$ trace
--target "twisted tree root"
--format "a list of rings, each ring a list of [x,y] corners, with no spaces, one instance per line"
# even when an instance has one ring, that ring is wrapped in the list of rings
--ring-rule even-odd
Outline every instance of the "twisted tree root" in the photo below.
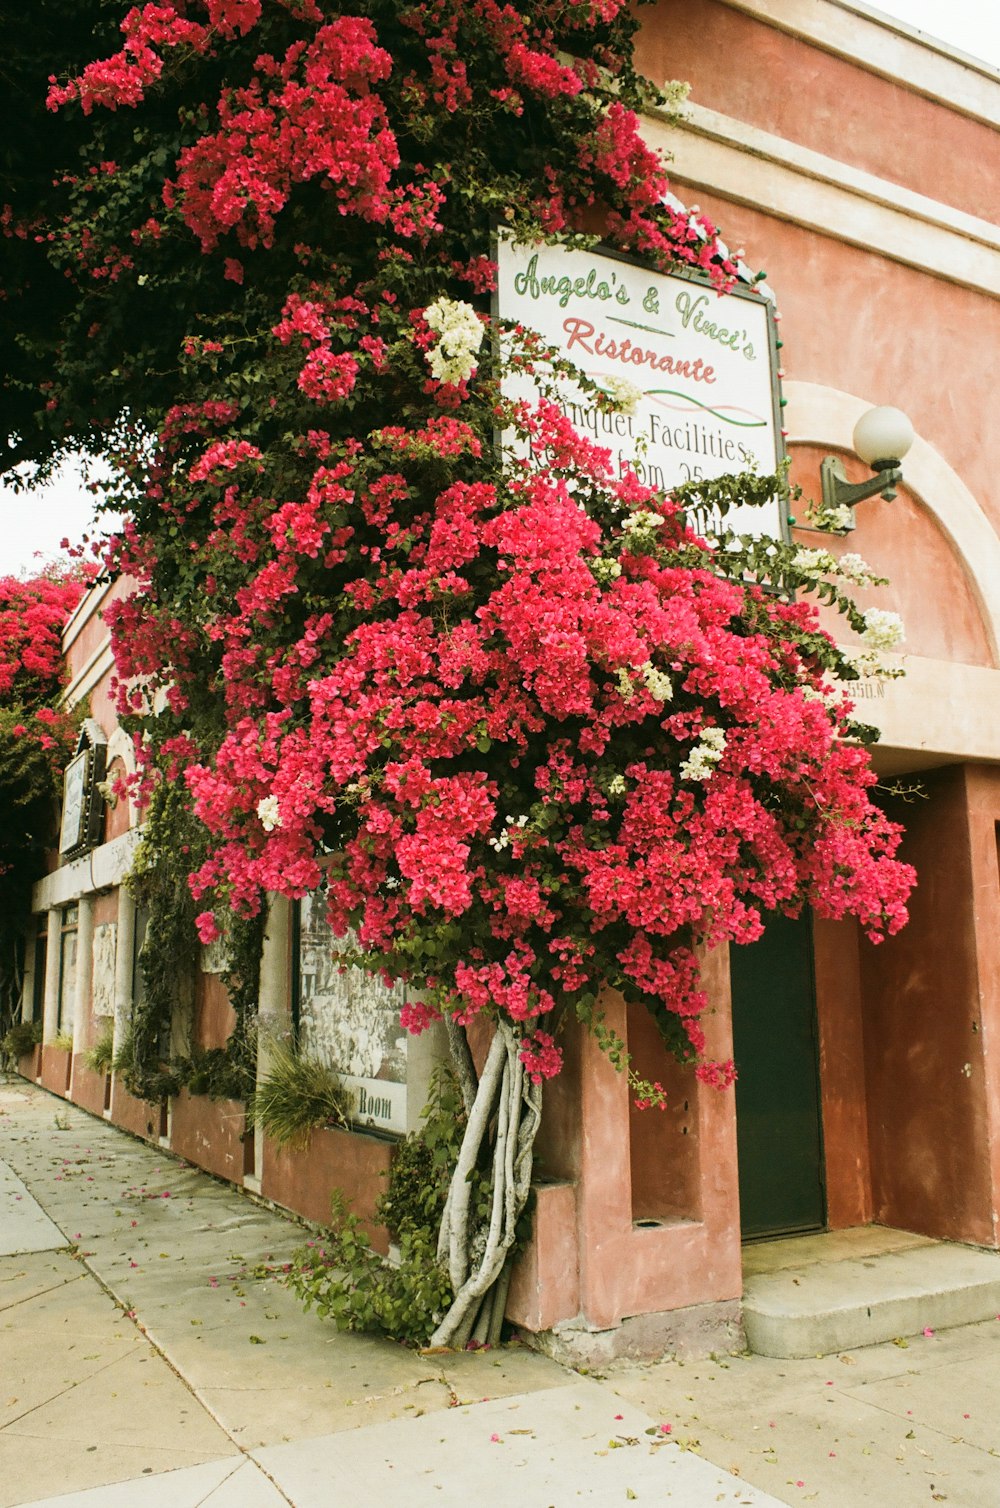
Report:
[[[438,1242],[439,1258],[447,1260],[455,1298],[429,1341],[432,1346],[464,1347],[475,1331],[476,1338],[495,1343],[502,1323],[517,1225],[529,1197],[534,1142],[541,1116],[541,1087],[528,1080],[520,1056],[520,1040],[510,1023],[500,1020],[497,1025],[469,1115],[458,1160],[449,1189]],[[470,1176],[491,1136],[492,1197],[488,1219],[475,1228],[472,1223]]]

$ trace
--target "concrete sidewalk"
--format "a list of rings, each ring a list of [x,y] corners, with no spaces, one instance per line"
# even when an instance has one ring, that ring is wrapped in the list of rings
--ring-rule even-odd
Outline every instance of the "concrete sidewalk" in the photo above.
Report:
[[[0,1157],[7,1166],[0,1187],[0,1505],[39,1503],[91,1508],[327,1508],[344,1502],[409,1507],[517,1502],[520,1508],[632,1501],[764,1507],[776,1502],[672,1443],[653,1415],[621,1398],[606,1384],[583,1378],[518,1345],[491,1352],[421,1356],[384,1340],[337,1333],[331,1324],[304,1313],[276,1272],[309,1233],[231,1188],[19,1079],[0,1084]]]
[[[371,1337],[343,1335],[299,1307],[276,1271],[307,1236],[300,1225],[32,1085],[0,1081],[0,1507],[29,1503],[90,1508],[332,1508],[359,1502],[403,1508],[517,1503],[519,1508],[565,1508],[572,1504],[780,1505],[807,1502],[849,1508],[878,1499],[883,1508],[939,1502],[978,1508],[1000,1502],[1000,1324],[993,1322],[810,1362],[737,1357],[698,1363],[620,1364],[601,1378],[579,1376],[518,1345],[491,1352],[423,1356]]]

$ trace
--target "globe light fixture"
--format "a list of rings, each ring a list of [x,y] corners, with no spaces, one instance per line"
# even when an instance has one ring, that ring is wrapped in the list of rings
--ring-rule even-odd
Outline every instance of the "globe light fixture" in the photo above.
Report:
[[[845,507],[853,508],[855,504],[878,494],[888,502],[896,497],[895,487],[902,479],[901,461],[911,447],[914,437],[913,425],[903,411],[889,406],[871,408],[858,420],[853,433],[853,447],[858,456],[877,473],[871,481],[854,484],[849,483],[840,458],[827,456],[821,464],[822,503],[824,512]]]

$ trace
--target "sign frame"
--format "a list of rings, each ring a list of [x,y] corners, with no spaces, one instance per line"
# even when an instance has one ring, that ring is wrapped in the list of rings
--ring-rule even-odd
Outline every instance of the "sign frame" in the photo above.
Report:
[[[76,753],[66,766],[63,779],[63,794],[58,852],[61,859],[72,860],[100,843],[104,808],[97,785],[105,777],[106,759],[106,742],[100,729],[93,730],[88,726],[93,720],[88,719],[80,736]]]
[[[610,274],[617,280],[618,268],[634,269],[650,279],[650,286],[686,288],[699,295],[719,296],[707,274],[691,268],[678,268],[659,273],[642,259],[600,243],[589,251],[549,242],[530,243],[519,241],[509,230],[499,227],[493,233],[491,249],[498,266],[497,286],[491,297],[491,313],[494,319],[519,323],[529,328],[538,329],[520,308],[515,312],[503,306],[503,243],[526,254],[576,254],[589,257],[598,267],[605,263]],[[783,421],[784,400],[781,396],[779,342],[773,301],[765,297],[753,286],[737,282],[721,297],[745,300],[763,317],[768,369],[767,391],[769,403],[768,417],[773,429],[774,470],[779,469],[787,461],[788,453]],[[753,530],[725,523],[732,532],[777,539],[788,544],[791,538],[785,501],[779,497],[776,501],[777,517],[769,510],[764,515],[769,526]],[[722,465],[710,470],[707,476],[688,480],[708,480],[749,468]],[[557,347],[562,355],[593,376],[573,352]],[[680,481],[667,481],[662,490],[668,495]],[[598,444],[609,445],[608,436],[596,436]],[[552,343],[544,332],[539,332],[548,345]],[[622,453],[618,451],[618,465],[622,466]],[[769,472],[762,467],[757,474],[765,475]]]

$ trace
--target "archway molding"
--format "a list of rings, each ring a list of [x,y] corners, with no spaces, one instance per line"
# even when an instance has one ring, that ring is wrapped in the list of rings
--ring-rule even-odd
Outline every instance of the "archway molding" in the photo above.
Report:
[[[953,546],[966,573],[982,617],[994,665],[1000,664],[1000,540],[972,492],[929,442],[917,437],[903,462],[904,486],[934,518]],[[873,404],[856,396],[831,387],[805,382],[785,381],[783,391],[788,400],[786,411],[788,443],[826,446],[851,454],[853,429],[858,419]]]

